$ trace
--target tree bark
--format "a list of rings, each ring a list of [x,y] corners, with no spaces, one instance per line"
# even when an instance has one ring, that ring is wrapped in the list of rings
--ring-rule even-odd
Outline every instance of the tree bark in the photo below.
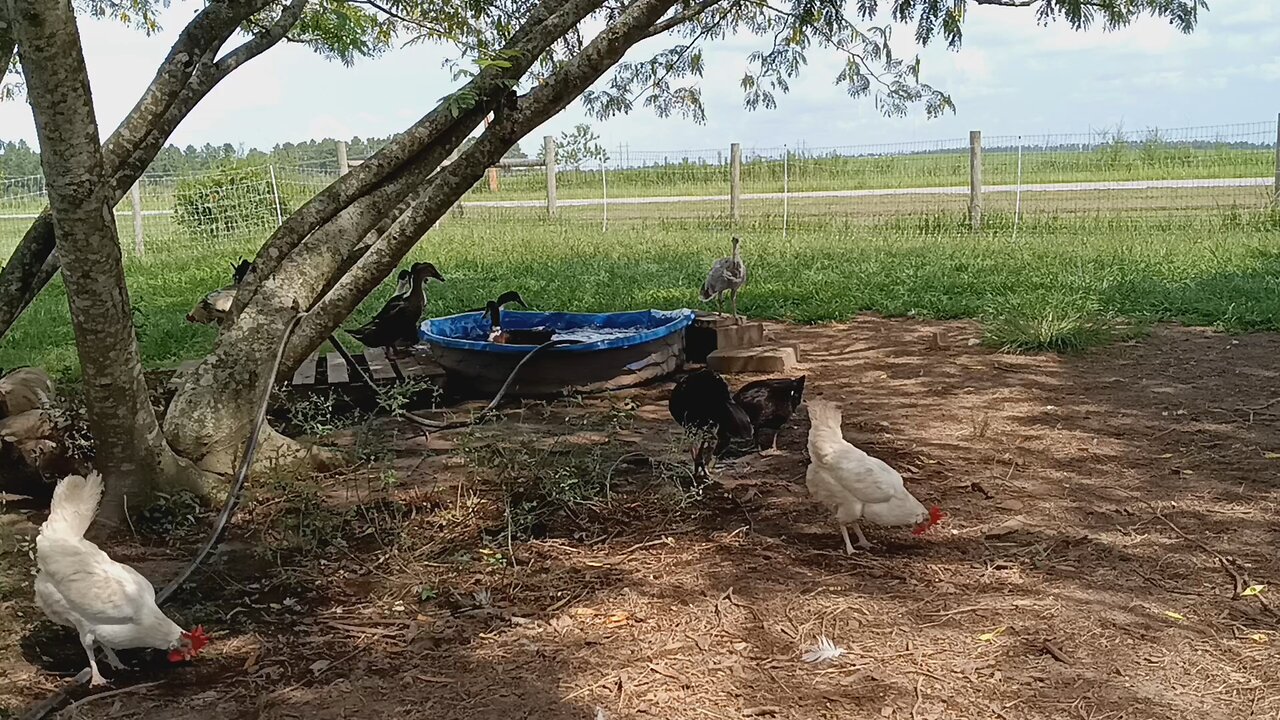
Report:
[[[407,196],[420,186],[444,158],[463,142],[472,129],[482,121],[481,109],[468,113],[421,158],[419,164],[400,175],[396,182],[374,189],[309,236],[260,285],[256,296],[232,325],[224,327],[211,354],[182,378],[182,383],[166,414],[164,429],[169,442],[180,453],[213,473],[229,472],[240,422],[251,416],[266,371],[258,359],[272,354],[295,307],[310,307],[321,294],[362,239]],[[317,458],[324,464],[330,460],[266,428],[255,463],[259,468],[292,464]],[[278,375],[287,377],[305,356],[283,360]],[[314,343],[317,347],[327,336]]]
[[[300,323],[286,350],[286,357],[296,364],[307,356],[380,284],[426,232],[482,177],[485,170],[499,160],[518,140],[563,109],[621,59],[631,46],[648,36],[650,29],[678,1],[674,0],[638,0],[630,4],[624,13],[581,51],[532,92],[519,99],[517,109],[502,114],[481,134],[480,139],[447,166],[435,174],[414,199],[411,207],[372,245]]]
[[[272,275],[288,255],[311,234],[368,193],[404,172],[405,168],[421,162],[421,158],[443,135],[452,131],[460,123],[458,98],[471,98],[474,104],[463,111],[480,107],[487,113],[498,107],[513,85],[525,75],[541,55],[585,18],[604,4],[604,0],[541,0],[502,49],[510,59],[508,68],[491,65],[479,71],[470,81],[396,138],[308,201],[288,218],[271,236],[255,258],[253,268],[239,288],[227,321],[232,323],[254,298],[261,280]]]
[[[0,84],[9,71],[16,48],[16,39],[12,30],[11,23],[5,3],[0,3]]]
[[[113,203],[118,203],[146,169],[180,122],[224,78],[240,66],[278,43],[300,18],[308,0],[292,0],[275,23],[220,59],[217,54],[241,23],[271,4],[272,0],[225,0],[209,4],[185,27],[139,101],[103,147],[104,164]],[[54,230],[47,207],[28,229],[8,263],[0,271],[0,339],[59,269]]]
[[[91,430],[94,437],[97,469],[103,473],[107,490],[102,509],[104,520],[119,518],[127,495],[141,501],[156,488],[177,486],[204,492],[203,477],[195,467],[175,455],[165,442],[152,407],[142,371],[113,212],[114,200],[105,179],[100,140],[75,16],[67,0],[5,0],[14,23],[29,102],[33,109],[55,233],[62,239],[60,250]]]
[[[207,470],[221,473],[229,467],[228,432],[237,418],[249,416],[253,398],[250,390],[263,382],[260,364],[251,362],[275,346],[294,306],[311,307],[361,238],[374,228],[380,215],[403,201],[383,184],[393,173],[401,181],[438,166],[484,115],[457,121],[445,102],[416,125],[420,133],[407,133],[337,182],[283,224],[281,229],[258,255],[254,269],[258,283],[250,298],[243,284],[236,301],[245,303],[238,317],[220,336],[211,355],[187,374],[165,417],[165,434],[175,449]],[[484,132],[478,142],[446,168],[435,171],[410,207],[394,224],[388,237],[378,241],[356,263],[356,280],[345,276],[300,325],[289,345],[285,367],[293,367],[336,329],[358,302],[387,275],[427,229],[457,201],[468,188],[521,137],[565,107],[619,60],[676,1],[672,0],[638,0],[558,73]],[[539,26],[522,36],[541,52],[598,7],[598,0],[569,0]],[[263,464],[305,460],[305,449],[273,434],[265,439]],[[480,95],[480,112],[486,112],[506,95],[506,76],[496,75],[479,86],[497,91],[492,97]],[[524,74],[537,57],[528,57],[511,69]],[[365,205],[364,199],[382,193],[387,201]]]

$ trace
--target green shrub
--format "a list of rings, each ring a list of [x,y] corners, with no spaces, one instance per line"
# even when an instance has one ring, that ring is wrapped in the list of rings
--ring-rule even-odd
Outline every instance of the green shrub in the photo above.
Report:
[[[278,198],[269,167],[262,166],[226,170],[214,174],[180,180],[176,186],[174,214],[179,226],[189,234],[204,239],[214,239],[251,230],[277,227],[279,211],[284,217],[290,213],[282,198]]]

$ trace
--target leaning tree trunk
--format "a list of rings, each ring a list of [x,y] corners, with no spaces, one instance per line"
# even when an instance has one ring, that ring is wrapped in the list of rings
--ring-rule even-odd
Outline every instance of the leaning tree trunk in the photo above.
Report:
[[[151,82],[129,114],[103,146],[104,177],[114,206],[145,171],[179,123],[223,78],[280,41],[299,20],[308,0],[292,0],[282,11],[276,21],[219,59],[219,50],[243,22],[271,4],[274,0],[230,0],[209,4],[184,28]],[[28,229],[9,260],[0,270],[0,339],[60,268],[52,219],[47,207]],[[0,57],[6,57],[4,29],[0,27]]]
[[[249,362],[277,344],[295,306],[313,306],[289,344],[289,364],[294,364],[322,342],[395,266],[431,226],[521,138],[568,105],[620,59],[631,46],[645,37],[676,0],[636,0],[605,30],[535,90],[521,98],[516,109],[502,113],[458,159],[434,173],[410,199],[411,204],[380,239],[369,248],[323,298],[317,296],[331,284],[333,274],[344,268],[344,259],[377,223],[376,213],[362,213],[358,202],[337,213],[332,222],[275,258],[271,273],[260,279],[254,293],[227,332],[220,336],[213,354],[189,373],[166,415],[165,434],[183,456],[200,459],[203,468],[218,471],[225,465],[226,424],[245,414],[253,401],[248,389],[264,381],[261,364]],[[465,137],[454,130],[437,136],[433,149],[418,161],[435,168]],[[267,439],[275,454],[266,460],[298,460],[306,451],[273,433]],[[389,212],[403,200],[391,202],[395,195],[389,192],[380,212]],[[469,119],[474,128],[482,116]],[[407,172],[402,177],[417,177],[417,172]]]
[[[84,379],[85,400],[95,444],[97,470],[103,473],[107,489],[102,514],[108,521],[118,517],[128,495],[140,503],[154,488],[178,486],[203,492],[202,476],[196,468],[175,455],[165,442],[149,399],[140,360],[113,212],[114,201],[104,180],[103,157],[76,20],[68,0],[4,0],[13,19],[29,101],[32,105],[55,230],[62,241],[60,251],[76,343]]]

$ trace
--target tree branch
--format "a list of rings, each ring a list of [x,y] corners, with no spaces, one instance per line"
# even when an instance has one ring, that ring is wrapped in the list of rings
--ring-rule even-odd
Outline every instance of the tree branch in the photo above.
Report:
[[[309,0],[293,0],[281,12],[276,21],[266,28],[257,33],[250,39],[216,62],[217,74],[215,84],[245,63],[269,49],[282,40],[301,18]]]
[[[304,357],[340,324],[414,246],[423,235],[515,142],[563,109],[619,61],[634,44],[648,37],[647,32],[675,4],[675,0],[636,0],[575,56],[563,64],[537,87],[519,99],[516,109],[498,116],[470,147],[451,163],[434,174],[419,192],[410,207],[357,262],[353,268],[312,309],[296,330],[287,354],[293,358]]]
[[[305,238],[428,150],[433,142],[460,121],[460,109],[478,105],[492,110],[545,51],[601,5],[602,0],[544,0],[529,15],[500,52],[507,58],[506,67],[494,65],[481,69],[468,83],[454,92],[397,138],[306,202],[277,228],[255,257],[253,269],[239,287],[228,319],[231,323],[251,301],[259,286]]]
[[[159,67],[155,76],[132,110],[103,145],[104,172],[114,203],[118,202],[150,163],[176,127],[222,78],[209,73],[212,61],[219,49],[244,21],[270,4],[273,0],[221,0],[209,4],[188,23]],[[28,229],[8,262],[0,270],[0,338],[4,335],[58,269],[58,257],[54,254],[55,236],[51,215],[46,207]]]
[[[646,38],[662,34],[684,23],[698,18],[708,10],[725,0],[701,0],[692,6],[672,16],[654,24],[646,34]]]
[[[0,2],[0,84],[5,79],[13,62],[14,54],[16,50],[16,38],[14,34],[11,21],[8,16],[7,3]]]

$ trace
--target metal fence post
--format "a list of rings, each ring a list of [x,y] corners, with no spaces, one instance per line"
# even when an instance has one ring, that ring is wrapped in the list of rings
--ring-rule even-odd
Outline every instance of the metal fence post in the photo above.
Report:
[[[972,230],[979,230],[982,225],[982,156],[981,131],[973,129],[970,133],[970,194],[969,213]]]

